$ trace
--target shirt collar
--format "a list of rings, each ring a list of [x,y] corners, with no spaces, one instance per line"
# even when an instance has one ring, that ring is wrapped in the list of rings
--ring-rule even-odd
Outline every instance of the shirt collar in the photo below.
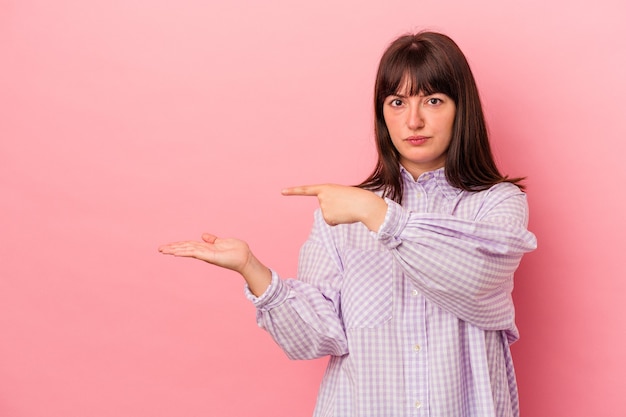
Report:
[[[445,174],[445,170],[443,167],[435,170],[422,173],[417,180],[414,180],[412,175],[402,166],[400,166],[401,175],[402,175],[404,183],[410,186],[416,183],[420,184],[424,184],[430,181],[435,181],[436,186],[444,195],[447,199],[455,199],[462,191],[461,189],[451,186],[447,180]]]

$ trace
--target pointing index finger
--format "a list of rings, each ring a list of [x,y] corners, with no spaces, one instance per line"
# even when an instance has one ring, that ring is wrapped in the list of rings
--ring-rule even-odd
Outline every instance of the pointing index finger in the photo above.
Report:
[[[319,194],[321,186],[317,185],[307,185],[303,186],[299,186],[282,189],[281,193],[286,196],[316,196]]]

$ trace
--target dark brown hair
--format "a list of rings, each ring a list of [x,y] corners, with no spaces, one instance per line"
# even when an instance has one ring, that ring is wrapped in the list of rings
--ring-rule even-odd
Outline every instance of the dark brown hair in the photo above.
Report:
[[[384,120],[383,111],[384,100],[390,95],[399,94],[399,90],[406,86],[408,95],[443,93],[453,99],[456,109],[453,131],[445,162],[445,176],[452,186],[469,191],[481,191],[501,182],[510,182],[523,189],[522,178],[509,179],[498,171],[489,144],[487,129],[476,84],[467,60],[455,42],[446,35],[431,32],[403,35],[392,42],[381,58],[376,79],[374,99],[375,111],[375,132],[378,155],[378,160],[373,172],[358,187],[373,190],[382,190],[383,195],[401,204],[403,192],[398,151],[394,147]]]

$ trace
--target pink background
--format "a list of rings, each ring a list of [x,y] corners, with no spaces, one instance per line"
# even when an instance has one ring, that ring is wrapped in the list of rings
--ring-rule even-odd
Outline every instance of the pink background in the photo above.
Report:
[[[255,324],[254,309],[243,296],[241,278],[196,261],[161,256],[156,249],[161,243],[198,237],[204,231],[246,239],[263,261],[286,276],[295,274],[299,247],[309,232],[315,200],[280,197],[281,187],[316,182],[356,183],[369,173],[374,161],[371,100],[376,64],[387,43],[403,32],[427,28],[449,33],[467,54],[480,87],[498,161],[505,173],[528,176],[531,228],[539,238],[539,249],[525,258],[516,277],[515,296],[522,339],[514,348],[524,416],[625,416],[626,327],[624,245],[626,204],[621,189],[625,175],[626,13],[621,1],[407,1],[319,0],[303,3],[284,0],[247,1],[151,0],[0,0],[0,415],[8,417],[71,416],[310,416],[326,360],[291,362]]]

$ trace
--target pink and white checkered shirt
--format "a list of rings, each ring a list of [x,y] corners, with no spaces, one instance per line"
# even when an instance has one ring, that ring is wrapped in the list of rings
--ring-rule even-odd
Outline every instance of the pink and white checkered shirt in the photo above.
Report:
[[[416,181],[404,170],[405,197],[402,206],[388,199],[388,213],[378,233],[371,232],[361,223],[328,227],[318,209],[312,233],[301,251],[298,279],[280,279],[276,273],[268,290],[257,299],[247,290],[247,296],[257,306],[257,321],[292,359],[310,359],[331,355],[319,392],[314,417],[390,417],[413,416],[451,417],[517,417],[519,413],[517,387],[509,345],[518,338],[512,299],[513,275],[524,253],[536,248],[536,237],[527,230],[528,214],[526,195],[512,184],[503,183],[481,192],[466,192],[448,185],[443,168],[422,174]]]

